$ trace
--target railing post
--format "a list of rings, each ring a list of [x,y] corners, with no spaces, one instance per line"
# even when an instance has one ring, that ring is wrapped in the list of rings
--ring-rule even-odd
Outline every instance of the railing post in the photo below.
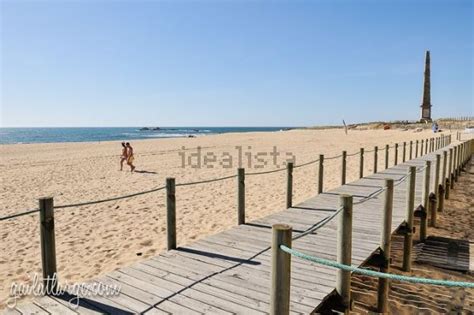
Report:
[[[386,145],[385,146],[385,169],[387,169],[389,165],[389,148],[390,148],[388,144]]]
[[[457,176],[458,178],[461,174],[462,164],[463,145],[461,142],[458,146],[458,153],[457,172]]]
[[[413,236],[414,216],[415,183],[416,179],[416,166],[410,166],[409,168],[407,186],[407,198],[406,221],[406,228],[404,240],[403,268],[403,270],[407,272],[411,271],[411,263],[412,241]]]
[[[423,185],[422,200],[422,204],[423,212],[420,219],[420,241],[425,242],[427,235],[427,223],[428,219],[427,217],[430,212],[429,206],[430,206],[429,202],[430,186],[431,161],[427,160],[425,165],[424,180]]]
[[[418,148],[419,140],[416,140],[415,153],[415,158],[419,157],[418,156]]]
[[[424,155],[423,152],[424,139],[421,140],[420,153],[420,157]]]
[[[385,179],[385,187],[384,208],[382,224],[382,230],[380,248],[382,261],[381,264],[380,271],[386,273],[390,272],[390,262],[391,240],[392,217],[393,201],[393,179]],[[379,313],[386,313],[388,310],[389,279],[379,278],[378,287],[378,299],[377,308]]]
[[[364,148],[360,148],[360,153],[359,170],[359,178],[362,178],[364,173]]]
[[[292,240],[292,229],[290,226],[281,224],[276,224],[272,226],[272,275],[270,311],[271,315],[289,314],[290,298],[291,263],[291,255],[280,249],[281,244],[291,248]]]
[[[454,189],[454,172],[456,156],[456,151],[455,146],[454,148],[450,148],[450,183],[451,189]]]
[[[341,168],[342,166],[341,173],[341,185],[344,185],[346,182],[346,173],[347,153],[348,152],[344,151],[342,153],[342,163]]]
[[[238,185],[238,225],[245,224],[245,169],[243,168],[238,168],[237,187]]]
[[[413,154],[413,141],[410,141],[409,156],[409,160],[411,160],[413,155],[412,152]]]
[[[432,227],[436,227],[437,225],[437,199],[435,193],[430,193],[429,198],[429,205],[431,216],[430,226]]]
[[[406,142],[403,142],[403,148],[402,152],[403,150],[402,159],[403,164],[406,160]]]
[[[451,168],[451,189],[455,188],[454,187],[454,182],[456,182],[458,181],[456,177],[456,161],[457,155],[458,149],[457,151],[457,146],[454,146],[453,151],[453,164]]]
[[[175,185],[175,178],[166,178],[167,206],[167,249],[169,250],[176,249],[176,208]]]
[[[398,143],[395,143],[395,147],[394,160],[394,165],[397,165],[398,163],[398,145],[399,147]]]
[[[425,156],[428,152],[428,139],[426,139],[425,144]]]
[[[454,148],[453,168],[453,175],[454,181],[452,182],[457,182],[458,180],[458,171],[457,173],[458,165],[459,147],[457,144]]]
[[[352,214],[353,200],[352,196],[346,195],[342,195],[340,198],[340,204],[343,208],[342,212],[339,216],[339,221],[337,231],[337,262],[341,264],[351,265],[352,249]],[[336,290],[341,298],[343,308],[347,310],[350,309],[351,301],[351,273],[348,271],[344,271],[338,268],[336,276]]]
[[[438,207],[437,211],[442,212],[443,212],[444,208],[445,191],[444,188],[442,184],[439,184],[438,189],[438,197],[439,195]]]
[[[325,155],[321,154],[319,156],[319,160],[318,179],[318,194],[321,194],[323,191],[323,187],[324,169],[324,156]]]
[[[40,235],[42,268],[43,278],[43,284],[47,292],[56,292],[58,282],[57,275],[56,255],[55,242],[55,235],[54,212],[54,202],[52,197],[39,198]]]
[[[289,162],[287,165],[287,191],[286,206],[287,208],[291,208],[292,207],[293,185],[293,170],[294,166],[293,162]]]
[[[377,169],[378,157],[378,148],[376,145],[374,148],[374,174],[377,173]]]
[[[449,169],[448,173],[449,183],[449,189],[447,189],[446,199],[449,199],[449,195],[450,189],[452,189],[454,187],[453,180],[452,172],[453,162],[453,148],[449,148]]]
[[[435,157],[435,171],[433,187],[433,191],[436,195],[438,184],[439,186],[439,180],[441,172],[441,156],[440,154],[436,154]]]

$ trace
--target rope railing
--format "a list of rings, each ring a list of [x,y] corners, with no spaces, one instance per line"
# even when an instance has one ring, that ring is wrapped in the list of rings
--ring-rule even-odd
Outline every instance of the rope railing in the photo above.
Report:
[[[296,168],[303,167],[308,165],[313,164],[320,161],[318,160],[320,159],[315,159],[317,160],[310,161],[302,164],[296,165],[293,167]]]
[[[285,168],[280,168],[282,169],[268,170],[270,171],[254,172],[249,172],[247,173],[246,171],[245,175],[251,175],[249,176],[256,175],[260,175],[274,173],[282,171],[284,171],[287,169]]]
[[[221,181],[237,177],[237,175],[229,175],[231,176],[222,177],[214,179],[205,180],[192,182],[182,183],[178,183],[175,185],[176,187],[183,186],[197,185],[206,183],[210,183],[214,182]]]
[[[166,188],[166,185],[158,188],[122,196],[114,197],[98,200],[64,205],[54,206],[55,209],[61,209],[82,206],[91,205],[114,201],[138,196],[146,194],[155,192]],[[215,182],[229,179],[238,177],[236,175],[227,176],[213,179],[192,182],[184,183],[180,183],[176,184],[176,187],[180,187],[187,186],[196,185]],[[22,216],[31,214],[39,211],[39,209],[34,209],[0,218],[0,221],[6,220]],[[272,170],[259,172],[247,172],[244,174],[250,176],[268,174],[285,171],[286,168]],[[296,168],[302,167],[316,163],[320,160],[316,159],[305,163],[293,166]],[[325,160],[331,160],[339,158],[343,156],[342,154],[330,157],[325,157]],[[345,156],[353,156],[360,153],[358,151]],[[369,153],[375,150],[366,150],[365,153]],[[383,148],[378,150],[381,151],[385,149]]]
[[[307,235],[312,233],[321,228],[337,216],[343,209],[343,207],[338,208],[340,209],[335,210],[335,212],[331,215],[323,219],[312,226],[300,234],[292,238],[292,240],[296,240],[301,238]]]
[[[0,221],[2,221],[18,217],[28,215],[34,213],[39,212],[39,209],[32,209],[34,210],[29,210],[19,213],[11,215],[10,215],[3,217],[0,218]]]
[[[309,261],[347,271],[372,277],[382,278],[413,283],[425,284],[442,286],[449,287],[453,287],[474,288],[474,282],[469,282],[455,281],[436,279],[425,278],[386,273],[343,264],[330,260],[312,256],[295,250],[284,245],[280,245],[281,250],[293,256]]]
[[[161,187],[154,189],[131,194],[122,196],[115,197],[99,200],[86,202],[71,204],[64,205],[54,206],[54,209],[61,209],[74,207],[90,205],[103,203],[113,201],[130,198],[162,190],[166,188],[165,186],[161,186]]]
[[[360,151],[357,151],[351,154],[347,154],[346,156],[348,157],[353,156],[360,154]]]

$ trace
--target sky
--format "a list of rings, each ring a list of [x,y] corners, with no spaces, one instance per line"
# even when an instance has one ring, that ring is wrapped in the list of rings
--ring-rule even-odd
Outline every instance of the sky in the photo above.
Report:
[[[323,0],[317,1],[109,1],[105,0],[47,1],[0,0],[0,101],[0,127],[117,126],[304,126],[347,123],[386,120],[414,120],[420,117],[425,50],[431,50],[431,61],[433,117],[474,115],[473,90],[473,1],[446,0],[388,1]]]

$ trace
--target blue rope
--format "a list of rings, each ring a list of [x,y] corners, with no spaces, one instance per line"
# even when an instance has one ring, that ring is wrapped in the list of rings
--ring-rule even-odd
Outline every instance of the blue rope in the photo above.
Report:
[[[320,264],[328,266],[333,267],[346,271],[348,271],[368,276],[395,280],[408,282],[415,283],[435,285],[450,287],[474,288],[474,282],[465,282],[445,280],[434,279],[415,277],[406,276],[387,273],[380,272],[356,267],[342,264],[337,262],[308,255],[292,249],[284,245],[280,245],[280,249],[287,253],[299,258],[314,262]]]

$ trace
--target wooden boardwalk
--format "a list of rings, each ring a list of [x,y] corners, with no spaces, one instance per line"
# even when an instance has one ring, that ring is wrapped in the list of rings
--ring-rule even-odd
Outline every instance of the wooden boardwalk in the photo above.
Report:
[[[406,175],[409,165],[423,167],[426,159],[435,160],[435,155],[443,149],[379,172],[314,197],[291,208],[208,237],[193,243],[115,271],[93,281],[121,287],[121,295],[109,297],[93,296],[81,298],[79,307],[73,310],[68,307],[71,296],[35,298],[32,302],[20,304],[10,313],[39,314],[111,313],[118,314],[142,313],[151,314],[227,314],[231,313],[256,314],[269,312],[271,268],[271,225],[277,223],[291,224],[295,236],[331,214],[339,205],[339,194],[352,194],[355,202],[383,187],[385,178],[399,179]],[[293,258],[291,276],[291,310],[293,314],[309,314],[335,289],[336,269]],[[353,244],[352,265],[361,265],[378,249],[382,225],[383,193],[361,204],[355,204],[353,210]],[[318,257],[335,260],[337,217],[315,233],[307,235],[293,242],[293,248]],[[406,181],[395,187],[393,210],[393,232],[404,221],[406,210]],[[420,205],[423,177],[423,172],[417,172],[415,206]],[[432,162],[432,177],[435,168]]]

